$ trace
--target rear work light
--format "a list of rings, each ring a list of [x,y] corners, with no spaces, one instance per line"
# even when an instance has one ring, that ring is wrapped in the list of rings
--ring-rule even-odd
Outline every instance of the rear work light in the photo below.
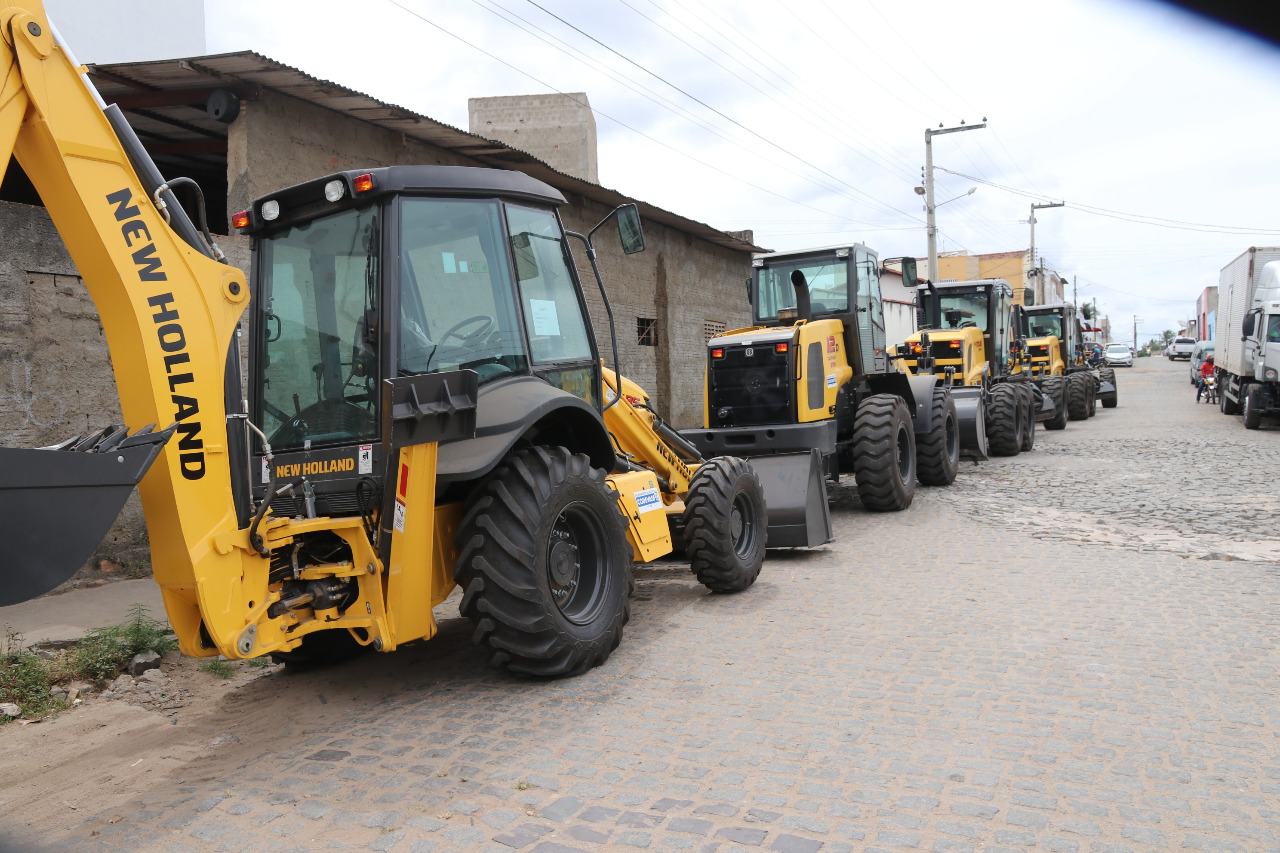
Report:
[[[368,192],[374,188],[374,182],[372,174],[363,174],[355,178],[353,182],[354,190],[358,193]]]
[[[717,359],[724,357],[724,350],[719,348],[711,350],[711,357]]]
[[[248,211],[244,211],[233,214],[232,218],[232,226],[238,229],[248,228],[250,221],[250,217]]]
[[[784,342],[785,343],[777,343],[775,346],[775,351],[778,353],[784,353],[788,352],[789,348],[789,344]]]
[[[961,349],[961,341],[950,341],[950,349]]]

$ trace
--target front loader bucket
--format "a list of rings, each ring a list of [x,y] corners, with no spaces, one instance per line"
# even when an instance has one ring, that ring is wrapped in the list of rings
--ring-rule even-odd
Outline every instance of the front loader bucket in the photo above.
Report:
[[[827,501],[822,453],[813,448],[809,452],[752,457],[749,461],[762,482],[768,517],[766,547],[815,547],[833,541],[829,509]]]
[[[34,449],[0,448],[0,538],[4,551],[3,567],[0,571],[0,606],[14,605],[54,589],[81,568],[108,532],[135,485],[141,480],[174,430],[152,433],[148,427],[131,437],[125,427],[109,427],[83,441],[71,440],[55,447]]]
[[[987,461],[989,448],[985,428],[985,408],[983,400],[982,389],[978,387],[957,387],[952,390],[960,432],[960,458],[976,461]]]

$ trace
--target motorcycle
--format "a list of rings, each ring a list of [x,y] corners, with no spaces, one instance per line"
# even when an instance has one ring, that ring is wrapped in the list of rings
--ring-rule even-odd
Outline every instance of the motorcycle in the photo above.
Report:
[[[1203,379],[1203,388],[1201,389],[1200,398],[1205,402],[1217,405],[1218,401],[1218,393],[1216,375],[1209,375]]]

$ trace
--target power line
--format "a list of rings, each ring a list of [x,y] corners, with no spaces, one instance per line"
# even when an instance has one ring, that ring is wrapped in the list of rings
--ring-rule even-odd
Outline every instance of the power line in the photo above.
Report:
[[[766,137],[629,57],[542,6],[534,0],[525,0],[531,5],[633,66],[656,79],[778,151],[846,187],[857,195],[863,196],[882,208],[902,215],[909,219],[923,221],[913,215],[880,201],[869,194],[857,188]]]
[[[1190,222],[1117,211],[1075,202],[1067,202],[1063,203],[1076,210],[1104,217],[1119,219],[1136,223],[1182,230],[1202,231],[1208,233],[1272,234],[1280,234],[1280,229],[1264,229],[1206,223]],[[936,165],[936,169],[964,178],[982,183],[1023,197],[1047,200],[1052,199],[1049,196],[1003,185]]]
[[[866,224],[840,214],[825,210],[758,185],[690,154],[648,134],[598,109],[591,107],[539,78],[473,43],[407,7],[397,0],[385,0],[390,4],[452,38],[551,91],[561,95],[600,116],[673,153],[755,190],[821,214],[861,225]]]

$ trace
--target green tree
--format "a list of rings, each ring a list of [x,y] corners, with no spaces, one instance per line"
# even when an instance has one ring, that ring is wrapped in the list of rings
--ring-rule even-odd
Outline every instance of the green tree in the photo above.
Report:
[[[1163,344],[1162,348],[1167,348],[1173,341],[1176,336],[1174,331],[1166,329],[1162,333]]]

